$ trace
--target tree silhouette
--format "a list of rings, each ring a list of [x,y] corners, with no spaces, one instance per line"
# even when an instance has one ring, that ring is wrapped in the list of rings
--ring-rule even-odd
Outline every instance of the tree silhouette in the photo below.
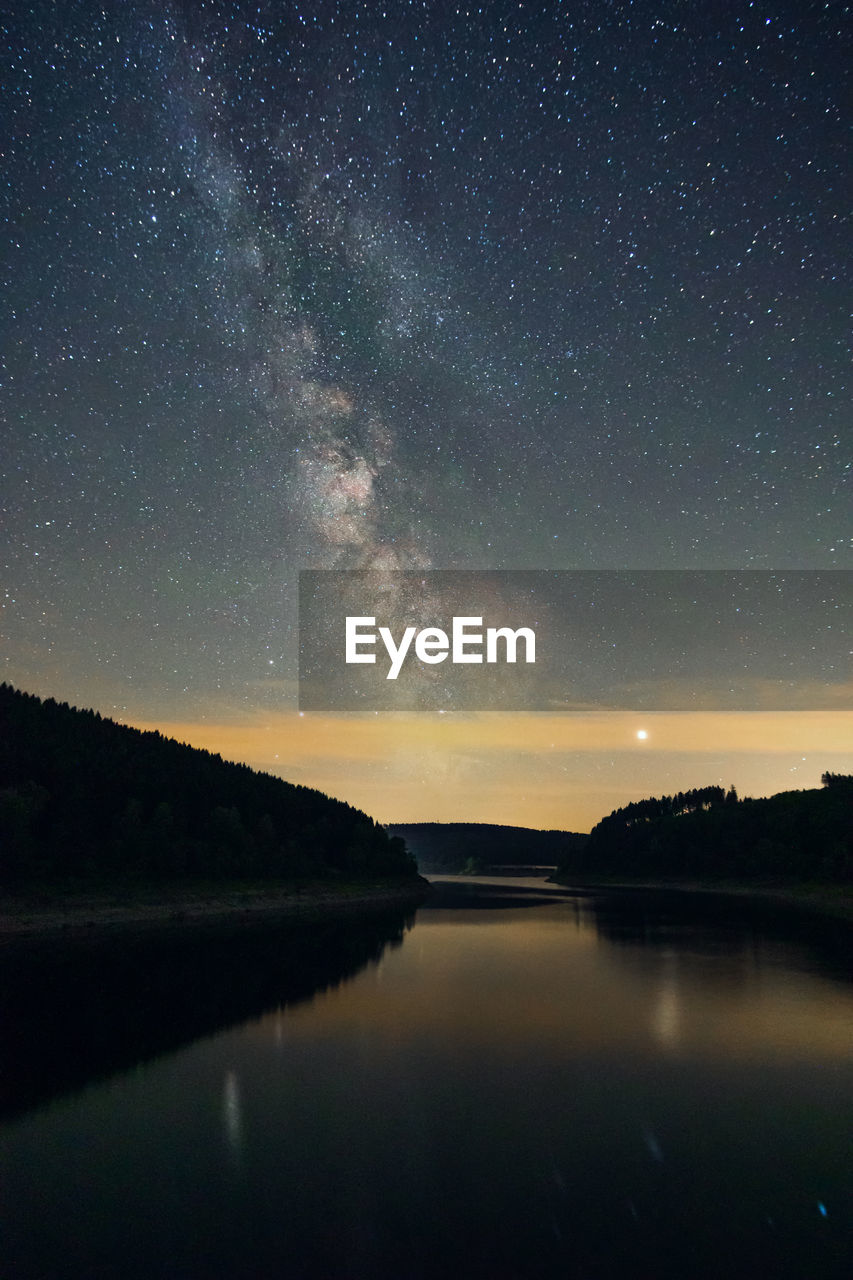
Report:
[[[412,876],[417,872],[403,841],[393,838],[368,816],[345,803],[166,738],[158,732],[143,732],[49,699],[44,701],[3,684],[0,688],[0,885],[31,881],[104,878],[163,880],[184,877]]]

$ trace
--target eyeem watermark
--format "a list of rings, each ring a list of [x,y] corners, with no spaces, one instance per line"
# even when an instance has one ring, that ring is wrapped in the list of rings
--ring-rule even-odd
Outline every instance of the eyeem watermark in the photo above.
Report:
[[[376,624],[376,616],[347,616],[345,624],[345,660],[347,664],[376,664],[377,653],[361,651],[376,646],[378,634],[391,661],[385,679],[397,680],[414,640],[414,656],[419,662],[430,665],[442,664],[449,656],[452,664],[481,664],[484,660],[482,649],[484,638],[482,627],[482,616],[453,616],[450,635],[440,627],[429,626],[419,630],[414,626],[406,626],[398,645],[389,627],[379,626],[377,632],[372,630]],[[531,628],[488,627],[485,632],[485,662],[493,665],[501,661],[516,664],[519,642],[523,641],[526,664],[535,663],[536,632]],[[503,652],[499,658],[499,641]]]
[[[852,709],[853,699],[848,636],[853,628],[853,575],[850,571],[490,570],[305,570],[299,576],[299,708],[330,712],[575,711],[617,708],[694,711]]]

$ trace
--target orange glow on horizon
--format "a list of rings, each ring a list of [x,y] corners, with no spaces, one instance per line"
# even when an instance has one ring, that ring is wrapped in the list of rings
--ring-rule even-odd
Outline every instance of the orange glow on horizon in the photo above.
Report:
[[[734,783],[742,795],[816,786],[825,769],[847,771],[853,746],[853,725],[848,711],[665,712],[653,714],[621,710],[586,714],[488,713],[443,716],[392,714],[348,717],[297,712],[255,713],[238,723],[177,722],[135,723],[141,729],[156,729],[165,735],[344,799],[385,822],[424,821],[489,821],[534,827],[585,830],[618,805],[646,795],[663,794],[710,782]],[[638,722],[647,738],[639,738]]]

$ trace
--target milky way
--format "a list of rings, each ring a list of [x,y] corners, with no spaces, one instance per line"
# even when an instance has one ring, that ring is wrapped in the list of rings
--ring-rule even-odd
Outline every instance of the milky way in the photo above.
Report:
[[[212,693],[243,705],[280,697],[295,673],[295,581],[298,568],[846,567],[851,563],[845,279],[846,150],[841,104],[848,60],[840,7],[760,3],[703,7],[640,4],[448,5],[78,5],[61,15],[42,3],[19,10],[3,29],[6,94],[3,384],[6,676],[21,684],[121,709],[199,708]]]

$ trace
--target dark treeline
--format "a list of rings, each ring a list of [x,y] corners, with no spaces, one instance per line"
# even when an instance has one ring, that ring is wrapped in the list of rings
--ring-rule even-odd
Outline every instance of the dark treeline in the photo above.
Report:
[[[390,825],[389,830],[404,839],[422,870],[432,873],[478,873],[488,869],[497,871],[503,866],[556,866],[574,849],[584,844],[588,837],[564,831],[548,831],[486,823],[414,823]]]
[[[340,876],[409,876],[417,871],[402,839],[394,838],[364,813],[310,788],[292,784],[164,737],[158,732],[143,732],[50,699],[43,701],[4,684],[0,686],[0,883],[7,886],[70,879],[133,879],[150,882],[181,878],[278,878]]]
[[[598,824],[598,828],[621,830],[624,826],[655,821],[662,818],[707,809],[727,798],[723,787],[712,785],[657,798],[650,798],[631,803],[614,811]],[[737,797],[733,787],[729,793],[729,800],[737,801]]]
[[[599,875],[659,876],[721,878],[778,877],[843,882],[853,880],[853,776],[824,774],[822,789],[785,792],[765,799],[738,799],[734,789],[711,786],[663,797],[634,802],[614,811],[594,827],[585,846],[561,861],[556,878],[562,880]]]

